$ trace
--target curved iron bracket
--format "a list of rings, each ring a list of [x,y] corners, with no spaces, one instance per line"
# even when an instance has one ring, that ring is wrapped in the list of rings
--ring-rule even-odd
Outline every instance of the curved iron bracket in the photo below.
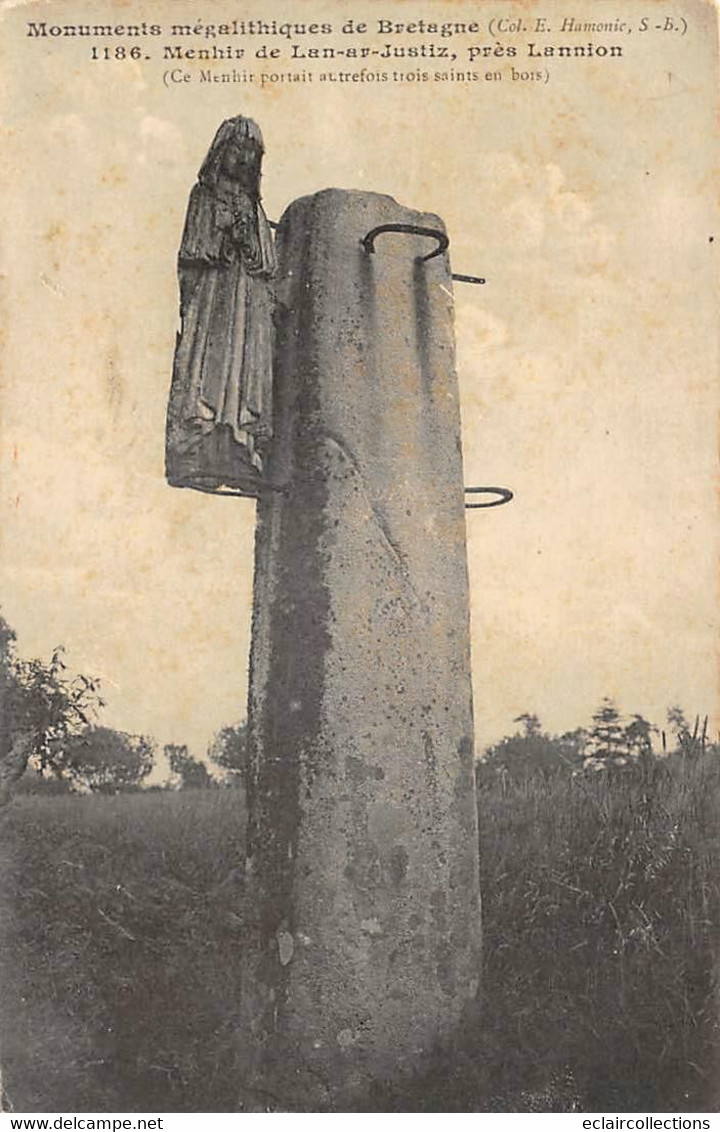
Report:
[[[438,229],[407,224],[391,223],[377,226],[367,233],[361,242],[364,249],[368,254],[374,254],[375,250],[374,243],[377,236],[383,233],[390,232],[425,236],[437,240],[438,246],[428,254],[417,258],[424,262],[442,254],[449,247],[449,239],[446,233]]]
[[[509,488],[495,487],[480,487],[474,486],[464,488],[465,494],[483,494],[494,495],[499,497],[489,502],[479,503],[473,502],[464,504],[466,509],[482,509],[500,506],[510,502],[514,498],[514,494]]]
[[[377,236],[385,232],[390,232],[421,235],[436,239],[438,243],[438,247],[424,257],[417,257],[423,262],[436,257],[446,251],[449,246],[449,239],[447,234],[438,229],[397,223],[380,225],[368,232],[361,242],[366,253],[374,254],[375,250],[374,243]],[[451,277],[454,281],[482,285],[486,283],[486,278],[460,273],[451,273]],[[268,218],[268,226],[275,231],[279,228],[279,223]]]

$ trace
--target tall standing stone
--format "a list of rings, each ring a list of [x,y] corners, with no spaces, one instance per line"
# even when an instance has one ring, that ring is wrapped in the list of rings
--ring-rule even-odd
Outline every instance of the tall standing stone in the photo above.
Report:
[[[282,218],[277,237],[279,284],[275,440],[271,479],[285,488],[259,500],[250,692],[251,766],[249,788],[248,902],[254,922],[243,970],[242,1018],[246,1081],[271,1093],[283,1104],[320,1110],[354,1102],[372,1082],[400,1077],[451,1036],[478,993],[480,917],[473,749],[468,590],[458,389],[454,363],[452,284],[446,256],[420,262],[434,244],[418,235],[381,235],[372,255],[360,241],[376,225],[398,223],[443,228],[439,218],[407,210],[385,195],[329,190],[293,202]]]

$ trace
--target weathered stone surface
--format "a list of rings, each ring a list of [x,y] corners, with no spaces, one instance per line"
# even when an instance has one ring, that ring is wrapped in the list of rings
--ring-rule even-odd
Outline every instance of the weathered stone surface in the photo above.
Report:
[[[387,222],[443,227],[437,218],[405,209],[385,195],[328,190],[295,202],[286,210],[278,234],[281,315],[277,347],[275,449],[270,477],[288,488],[259,502],[250,702],[252,770],[247,895],[257,918],[243,974],[244,1077],[279,1098],[279,1104],[327,1108],[360,1096],[371,1081],[400,1076],[450,1036],[478,990],[480,927],[469,636],[469,615],[458,392],[454,366],[452,286],[446,257],[416,262],[434,246],[425,237],[380,235],[374,256],[364,252],[360,240],[373,227]]]

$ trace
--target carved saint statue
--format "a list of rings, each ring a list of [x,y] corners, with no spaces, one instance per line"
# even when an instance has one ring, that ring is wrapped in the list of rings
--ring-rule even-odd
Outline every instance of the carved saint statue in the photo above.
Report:
[[[178,260],[181,328],[177,338],[167,424],[166,463],[167,481],[173,486],[256,496],[263,481],[263,461],[272,432],[273,277],[275,258],[269,225],[260,202],[260,182],[263,140],[256,122],[241,116],[225,120],[218,130],[190,196]]]

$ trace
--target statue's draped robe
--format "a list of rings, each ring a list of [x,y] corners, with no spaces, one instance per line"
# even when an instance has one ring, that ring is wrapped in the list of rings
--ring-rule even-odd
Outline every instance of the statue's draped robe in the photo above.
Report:
[[[263,469],[262,450],[272,434],[272,406],[273,300],[271,278],[276,267],[270,229],[261,204],[238,186],[211,186],[200,182],[192,189],[178,260],[180,290],[181,328],[176,347],[168,419],[166,461],[169,483],[212,491],[229,489],[256,496]]]

